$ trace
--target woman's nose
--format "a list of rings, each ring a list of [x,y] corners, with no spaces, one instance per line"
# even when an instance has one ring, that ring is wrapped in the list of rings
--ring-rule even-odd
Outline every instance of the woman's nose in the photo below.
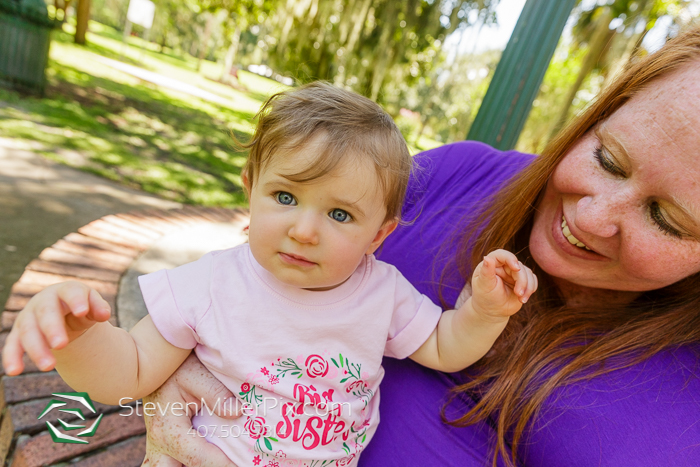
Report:
[[[613,190],[608,192],[584,196],[577,202],[576,210],[575,225],[578,230],[589,234],[607,238],[615,236],[620,230],[621,221],[627,213],[634,209],[631,193],[621,190]]]
[[[299,215],[288,231],[288,235],[299,243],[318,244],[319,235],[318,234],[318,226],[316,217],[311,212]]]

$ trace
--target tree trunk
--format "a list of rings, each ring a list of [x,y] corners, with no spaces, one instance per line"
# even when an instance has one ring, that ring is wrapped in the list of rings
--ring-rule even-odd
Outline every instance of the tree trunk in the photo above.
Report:
[[[382,57],[381,59],[374,68],[370,90],[370,99],[376,101],[378,97],[388,69],[390,69],[394,59],[394,51],[392,47],[390,49],[381,51]]]
[[[421,114],[421,125],[419,130],[413,141],[413,146],[419,149],[418,147],[418,143],[420,139],[424,132],[429,120],[432,113],[432,109],[435,103],[431,100]]]
[[[382,24],[383,28],[376,51],[374,63],[372,68],[373,70],[372,80],[370,86],[370,98],[376,101],[384,79],[389,62],[393,59],[393,48],[390,43],[395,30],[396,24],[395,25],[396,5],[394,1],[389,1],[387,9],[382,16]]]
[[[165,46],[166,48],[167,46],[167,32],[165,31],[163,31],[161,35],[160,41],[159,46],[160,44],[160,53],[164,53]]]
[[[551,133],[550,138],[555,136],[565,124],[574,99],[585,79],[593,69],[616,32],[609,29],[609,25],[612,18],[612,13],[610,7],[605,7],[603,12],[598,20],[598,23],[589,43],[589,50],[584,59],[579,73],[575,82],[570,89],[565,100],[559,117]]]
[[[356,3],[357,0],[346,0],[343,8],[338,26],[339,32],[339,43],[341,47],[344,45],[347,40],[350,29],[350,25],[352,24]]]
[[[313,30],[317,15],[319,11],[319,0],[311,0],[308,11],[300,21],[302,21],[300,27],[306,28],[306,33],[297,35],[296,40],[296,54],[300,55],[309,44],[313,42],[312,35],[308,32]]]
[[[653,4],[649,5],[649,0],[640,0],[637,10],[639,12],[640,16],[646,18],[644,31],[640,34],[633,47],[628,57],[627,56],[628,60],[634,58],[638,52],[639,48],[640,48],[644,39],[655,23],[655,21],[652,22],[649,18],[649,13],[648,9],[652,8]]]
[[[199,72],[201,67],[201,63],[206,54],[209,49],[209,41],[211,37],[214,27],[215,20],[215,16],[210,13],[207,18],[204,33],[199,46],[197,67],[196,71]]]
[[[75,43],[82,45],[86,45],[86,40],[85,36],[88,29],[88,22],[90,14],[90,0],[78,0],[76,19],[77,22],[75,35],[74,37]]]
[[[315,42],[319,43],[320,47],[313,52],[312,51],[311,62],[316,64],[316,68],[313,72],[311,78],[318,79],[324,79],[327,68],[327,63],[328,59],[326,50],[328,46],[326,39],[328,32],[326,25],[332,12],[332,4],[329,2],[322,2],[319,9],[319,13],[317,16],[317,21],[319,32]]]
[[[231,78],[231,71],[234,65],[235,59],[239,45],[241,32],[239,26],[237,25],[234,32],[231,37],[231,43],[227,51],[224,62],[224,66],[222,71],[221,80],[223,82],[229,82]]]
[[[280,21],[281,29],[281,33],[278,42],[278,52],[281,53],[280,58],[284,59],[284,49],[285,49],[289,34],[293,26],[294,22],[294,0],[287,0],[286,8],[281,13]]]
[[[358,41],[369,11],[372,1],[373,0],[363,0],[359,10],[352,15],[353,21],[353,27],[349,35],[347,42],[344,47],[344,52],[339,62],[338,73],[335,79],[335,84],[343,86],[344,84],[346,75],[347,75],[348,60],[353,56],[355,47]],[[349,16],[350,16],[350,11],[343,12]]]
[[[645,27],[644,29],[635,42],[631,50],[627,56],[625,61],[625,67],[631,64],[630,62],[635,59],[642,45],[643,40],[652,28],[656,22],[656,20],[652,21],[649,17],[648,7],[652,7],[654,5],[649,5],[649,0],[642,0],[638,8],[640,15],[645,18]]]
[[[55,14],[55,19],[62,23],[66,22],[67,18],[67,10],[70,6],[71,0],[54,0]],[[59,9],[62,13],[60,20],[58,15]]]

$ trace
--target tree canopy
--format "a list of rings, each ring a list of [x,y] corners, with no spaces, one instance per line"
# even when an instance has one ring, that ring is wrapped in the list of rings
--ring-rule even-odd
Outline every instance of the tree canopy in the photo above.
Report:
[[[471,124],[500,55],[499,51],[459,54],[444,48],[449,35],[464,38],[466,33],[497,22],[496,9],[500,0],[232,0],[156,0],[156,20],[149,37],[164,49],[172,49],[222,63],[221,81],[228,81],[236,67],[263,66],[268,75],[276,79],[303,83],[318,79],[326,80],[368,96],[383,105],[396,118],[411,143],[425,133],[444,142],[462,138]],[[674,33],[674,27],[688,21],[683,14],[691,0],[598,0],[579,2],[572,15],[571,27],[561,40],[519,145],[521,149],[536,151],[587,101],[586,97],[595,92],[641,48],[644,37],[661,18],[671,19],[670,35]],[[123,25],[129,0],[93,0],[92,18],[120,29]]]

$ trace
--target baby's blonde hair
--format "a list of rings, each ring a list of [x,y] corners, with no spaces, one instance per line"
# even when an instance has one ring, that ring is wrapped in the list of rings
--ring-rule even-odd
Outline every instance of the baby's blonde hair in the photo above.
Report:
[[[411,158],[405,141],[393,120],[379,105],[367,98],[324,82],[314,82],[295,89],[278,93],[268,99],[257,115],[257,126],[251,141],[240,146],[251,149],[244,169],[252,187],[260,173],[275,155],[299,149],[319,135],[324,135],[318,142],[320,150],[316,159],[296,173],[285,177],[294,182],[306,182],[314,180],[332,172],[343,161],[369,159],[375,167],[387,210],[385,220],[399,219],[411,169]]]

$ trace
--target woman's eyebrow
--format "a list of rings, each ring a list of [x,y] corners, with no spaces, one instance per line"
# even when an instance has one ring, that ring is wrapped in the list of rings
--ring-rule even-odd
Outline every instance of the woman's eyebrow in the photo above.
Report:
[[[623,170],[628,170],[632,160],[627,150],[624,145],[613,133],[608,130],[604,122],[593,130],[595,135],[602,144],[609,149],[613,149],[616,160],[621,165]],[[700,210],[698,206],[689,201],[681,199],[675,196],[671,196],[670,200],[674,205],[678,214],[675,219],[684,225],[689,234],[691,229],[700,233]],[[699,239],[700,235],[691,235]]]
[[[628,170],[632,159],[624,145],[614,134],[607,130],[604,123],[594,130],[596,136],[603,145],[610,149],[611,148],[615,150],[614,154],[617,162],[623,165],[622,170]]]
[[[671,198],[674,204],[676,205],[687,222],[692,223],[695,228],[700,228],[700,210],[691,202],[672,196]]]

